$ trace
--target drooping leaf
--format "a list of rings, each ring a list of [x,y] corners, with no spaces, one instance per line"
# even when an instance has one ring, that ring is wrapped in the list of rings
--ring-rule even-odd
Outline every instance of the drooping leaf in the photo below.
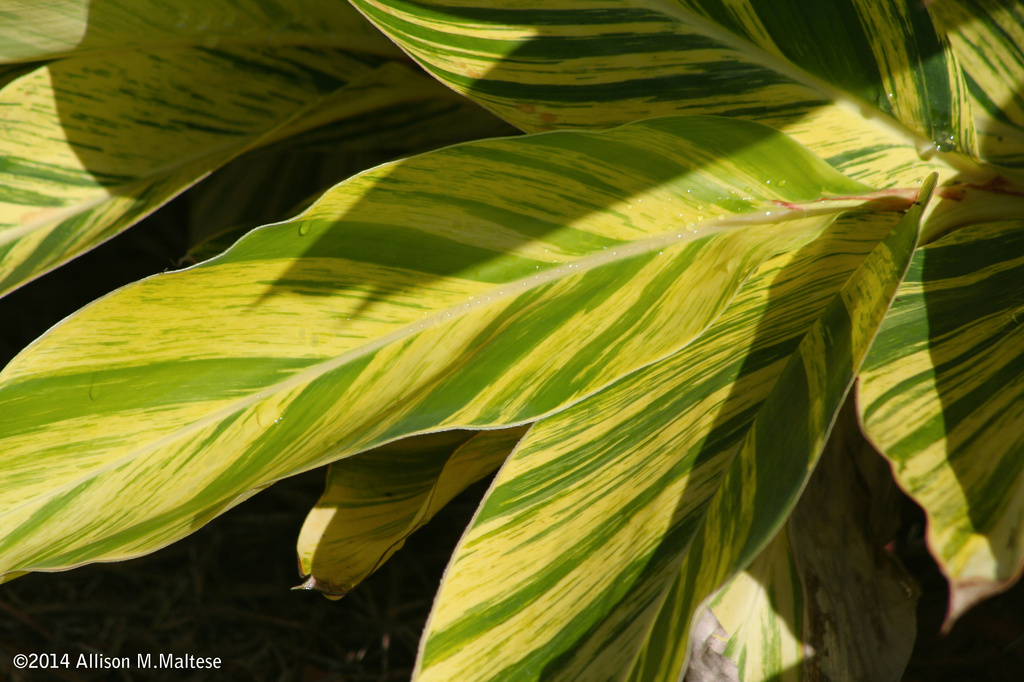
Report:
[[[602,133],[556,133],[464,144],[372,169],[334,188],[302,216],[252,232],[223,255],[191,268],[143,280],[98,301],[51,329],[0,373],[0,462],[6,482],[0,493],[0,572],[62,568],[145,553],[181,537],[270,482],[402,437],[436,430],[522,424],[559,409],[684,346],[717,317],[749,274],[767,258],[813,240],[842,209],[871,200],[849,196],[867,189],[843,177],[785,137],[756,124],[709,117],[680,117],[644,122]]]
[[[759,554],[786,520],[822,448],[831,423],[899,283],[915,244],[922,206],[916,206],[894,227],[879,220],[842,220],[817,242],[765,263],[713,325],[685,349],[534,425],[498,474],[448,567],[421,644],[416,680],[587,679],[676,680],[684,669],[690,619],[701,603]]]
[[[862,370],[858,397],[865,434],[890,460],[898,484],[924,509],[928,517],[927,543],[951,585],[947,627],[975,603],[1008,588],[1019,576],[1024,565],[1024,440],[1020,426],[1024,397],[1024,222],[1011,221],[964,228],[918,251],[896,301]]]
[[[439,79],[526,131],[568,128],[600,128],[667,114],[714,114],[756,120],[786,132],[850,176],[877,187],[906,186],[934,171],[944,180],[958,173],[975,182],[989,177],[968,159],[977,153],[970,98],[959,61],[942,33],[936,30],[923,3],[900,0],[842,0],[826,3],[767,0],[659,0],[615,1],[492,0],[486,3],[453,3],[442,0],[353,0],[354,5]]]
[[[699,609],[699,600],[705,595],[711,594],[728,579],[730,562],[741,569],[749,559],[737,558],[723,542],[736,542],[736,526],[752,522],[762,527],[774,517],[779,523],[786,513],[765,519],[765,508],[780,502],[775,496],[764,494],[763,480],[776,490],[785,471],[795,478],[799,475],[793,463],[772,454],[780,451],[790,453],[801,450],[790,445],[779,448],[763,442],[759,444],[762,457],[744,460],[745,448],[739,453],[705,517],[705,522],[696,532],[681,569],[674,581],[668,599],[664,602],[638,663],[634,667],[633,680],[672,680],[685,669],[690,622],[687,615]],[[871,255],[891,267],[893,255],[902,263],[902,273],[906,270],[914,244],[903,243],[909,250],[904,251],[895,242],[895,229],[886,240],[898,250],[889,252],[884,243]],[[759,413],[758,418],[770,415],[763,423],[774,422],[791,428],[794,406],[791,402]],[[789,429],[789,437],[795,439],[808,438],[821,443],[830,429]],[[851,338],[854,352],[863,355],[873,340],[855,333]],[[920,219],[920,206],[910,210],[899,227],[908,228],[909,224]],[[834,318],[829,313],[842,315],[840,300],[834,300],[821,319]],[[875,308],[873,322],[860,318],[876,329],[885,311]],[[934,179],[934,175],[924,185],[922,196],[926,200]],[[826,346],[837,339],[834,331],[825,335]],[[818,367],[836,369],[834,358],[830,361],[822,363]],[[813,456],[804,477],[805,483],[814,465]],[[744,549],[749,552],[755,535],[750,535]],[[732,490],[731,500],[724,498],[722,492]],[[871,275],[863,271],[870,259],[855,274]],[[858,362],[855,356],[852,366],[855,375]],[[774,391],[773,398],[787,393]],[[744,515],[742,510],[751,508],[752,513]],[[839,404],[833,403],[833,415]],[[813,418],[822,419],[820,411]],[[805,371],[812,367],[805,363]],[[789,465],[783,471],[781,464]]]
[[[20,76],[2,84],[0,100],[4,113],[0,158],[0,296],[127,228],[215,169],[248,150],[330,122],[415,100],[451,97],[441,85],[386,57],[354,52],[373,29],[347,9],[337,12],[338,25],[324,25],[320,33],[273,46],[246,31],[269,17],[241,14],[253,4],[271,10],[265,2],[232,7],[236,32],[217,40],[176,34],[165,3],[143,3],[156,9],[150,16],[137,15],[137,3],[75,1],[55,4],[25,3],[5,11],[0,34],[0,51],[6,46],[21,56],[47,34],[64,43],[62,27],[88,5],[87,29],[108,36],[92,43],[86,38],[62,58],[36,65],[23,74],[21,66],[9,67]],[[197,5],[182,6],[181,12],[194,17],[203,13]],[[287,24],[291,15],[272,12],[275,22]],[[164,35],[165,41],[146,42],[150,34]],[[140,21],[149,27],[133,33]]]
[[[341,598],[403,546],[406,538],[429,521],[458,494],[499,467],[525,432],[525,427],[481,432],[448,431],[402,440],[334,463],[329,467],[325,492],[307,517],[298,540],[299,566],[305,580],[302,587],[319,591],[331,598]]]

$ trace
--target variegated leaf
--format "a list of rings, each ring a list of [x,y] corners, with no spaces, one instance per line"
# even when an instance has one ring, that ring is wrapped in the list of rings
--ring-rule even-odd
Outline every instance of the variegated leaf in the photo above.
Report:
[[[974,603],[1008,588],[1024,569],[1024,442],[1020,427],[1024,406],[1024,225],[1020,220],[964,228],[918,251],[894,305],[861,372],[858,396],[865,433],[890,460],[897,481],[928,515],[927,542],[950,584],[950,604],[947,627]]]
[[[0,461],[7,483],[0,492],[0,572],[56,569],[148,552],[181,537],[272,481],[410,435],[437,430],[521,424],[553,412],[686,345],[717,317],[749,274],[768,257],[814,240],[842,209],[871,202],[863,187],[839,175],[787,138],[757,124],[710,117],[677,117],[644,122],[602,133],[554,133],[460,145],[370,170],[336,187],[297,219],[255,230],[223,255],[186,270],[145,279],[96,302],[53,328],[0,372]]]
[[[295,45],[337,46],[340,39],[351,50],[396,58],[401,56],[400,52],[344,3],[319,0],[176,0],[169,2],[158,0],[57,0],[49,2],[34,0],[5,0],[0,28],[0,63],[37,61],[113,51],[146,51],[168,47],[199,46],[211,49],[242,44],[275,47]]]
[[[1024,10],[1019,3],[996,0],[942,0],[926,4],[929,13],[935,18],[937,26],[947,34],[963,68],[967,85],[973,100],[973,108],[979,140],[978,147],[981,156],[995,163],[1018,167],[1024,166],[1024,49]]]
[[[125,229],[189,186],[247,150],[333,121],[428,98],[451,99],[452,95],[437,83],[386,57],[353,52],[374,30],[349,9],[331,13],[338,21],[320,26],[318,32],[289,34],[289,42],[271,45],[249,30],[257,26],[273,35],[273,25],[288,26],[294,15],[266,3],[187,3],[179,7],[183,17],[236,17],[235,31],[175,34],[178,11],[165,3],[143,2],[155,12],[141,15],[139,3],[77,2],[70,0],[60,3],[19,2],[3,9],[0,50],[10,49],[12,59],[59,55],[63,58],[29,67],[8,67],[17,77],[2,84],[0,100],[4,113],[0,143],[0,296]],[[70,36],[82,29],[97,35],[73,45]]]
[[[319,591],[329,598],[341,598],[403,546],[407,537],[431,520],[444,505],[469,486],[497,469],[526,431],[525,427],[482,432],[448,431],[406,439],[334,463],[329,467],[326,491],[307,517],[298,540],[299,565],[305,581],[301,587]]]
[[[942,32],[936,32],[924,3],[901,0],[840,0],[828,4],[772,0],[574,0],[491,0],[485,3],[444,0],[353,0],[353,4],[436,77],[528,132],[556,128],[599,128],[666,114],[715,114],[750,119],[776,127],[797,139],[848,175],[877,187],[906,186],[935,170],[943,181],[958,174],[963,181],[983,182],[992,176],[969,160],[978,154],[970,98],[959,61]]]
[[[899,283],[914,248],[922,206],[917,205],[894,227],[877,218],[843,220],[818,241],[766,263],[713,325],[685,349],[536,424],[503,466],[451,561],[422,640],[416,678],[420,681],[518,679],[679,679],[685,662],[689,620],[699,605],[760,553],[785,521],[812,470],[833,419]]]

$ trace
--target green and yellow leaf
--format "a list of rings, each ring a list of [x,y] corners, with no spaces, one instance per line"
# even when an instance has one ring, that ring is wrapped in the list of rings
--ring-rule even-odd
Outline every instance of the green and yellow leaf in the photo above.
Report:
[[[0,25],[0,63],[37,61],[113,51],[145,51],[170,47],[194,46],[209,48],[246,45],[272,47],[291,45],[337,47],[339,39],[343,39],[348,50],[401,59],[401,52],[345,3],[330,3],[329,11],[322,0],[176,0],[172,3],[156,0],[62,0],[55,2],[40,2],[36,0],[5,0],[4,20]]]
[[[957,175],[978,183],[990,177],[969,159],[978,156],[971,101],[959,59],[942,33],[936,30],[923,3],[900,0],[846,0],[819,4],[770,0],[658,0],[616,1],[492,0],[484,4],[443,0],[352,0],[354,5],[436,77],[527,132],[560,128],[602,128],[640,119],[671,114],[714,114],[755,120],[788,133],[849,176],[878,187],[905,186],[937,171],[942,182]]]
[[[370,170],[332,189],[304,214],[290,221],[257,229],[223,255],[186,270],[151,277],[101,299],[54,327],[0,372],[0,463],[7,483],[0,492],[0,572],[55,569],[142,554],[174,541],[273,481],[403,437],[437,430],[517,425],[556,411],[679,349],[706,330],[752,271],[769,257],[812,241],[844,208],[871,203],[864,186],[844,178],[783,135],[752,123],[705,116],[648,121],[601,133],[555,133],[463,144]]]
[[[961,63],[972,99],[978,137],[979,156],[994,163],[1021,168],[1024,164],[1024,38],[1024,9],[1017,3],[994,0],[942,0],[927,4],[928,11],[948,38]]]
[[[1007,589],[1024,570],[1024,441],[1019,427],[1024,401],[1024,223],[1018,220],[964,228],[918,251],[894,305],[861,372],[858,397],[865,434],[888,457],[899,485],[924,509],[928,517],[927,543],[951,585],[947,627],[976,602]]]
[[[341,10],[337,30],[351,23],[351,32],[330,33],[325,25],[318,36],[272,46],[245,33],[249,26],[269,19],[262,15],[241,15],[242,6],[236,6],[237,30],[219,41],[174,35],[166,9],[142,16],[137,3],[91,3],[87,26],[108,37],[60,53],[61,58],[29,68],[10,67],[17,77],[2,83],[0,102],[4,112],[0,157],[0,296],[127,228],[194,183],[246,151],[339,119],[362,116],[375,110],[431,98],[452,99],[441,85],[386,57],[353,52],[361,44],[359,35],[375,31],[356,15]],[[47,34],[64,43],[62,17],[73,17],[84,2],[29,3],[4,13],[0,45],[14,51],[12,58],[55,56],[47,51],[25,55]],[[213,16],[198,5],[180,10],[191,16]],[[145,36],[163,31],[164,41],[145,42]],[[149,29],[133,34],[139,22],[148,22]],[[274,19],[287,25],[288,13]]]
[[[903,275],[915,244],[922,206],[916,206],[896,225],[877,216],[843,219],[817,241],[766,262],[709,329],[681,351],[534,425],[498,474],[448,568],[421,643],[416,680],[558,679],[679,679],[685,667],[688,623],[700,604],[760,553],[786,520],[808,478],[846,392]]]
[[[499,467],[525,432],[527,427],[482,432],[448,431],[402,440],[334,463],[329,467],[325,492],[307,517],[298,539],[299,566],[305,581],[301,587],[319,591],[329,598],[341,598],[391,557],[413,532],[427,523],[455,496]]]

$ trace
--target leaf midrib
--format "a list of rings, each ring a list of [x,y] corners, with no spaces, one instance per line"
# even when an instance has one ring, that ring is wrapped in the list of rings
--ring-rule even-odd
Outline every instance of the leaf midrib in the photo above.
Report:
[[[835,207],[811,212],[785,209],[773,211],[770,219],[759,213],[724,218],[700,233],[671,231],[626,244],[613,250],[585,256],[572,263],[545,271],[543,281],[536,275],[493,287],[497,294],[477,294],[473,302],[450,306],[426,317],[420,322],[407,324],[385,335],[335,357],[322,361],[221,408],[211,414],[180,427],[156,440],[134,449],[98,468],[61,486],[48,489],[45,495],[31,498],[0,513],[0,519],[24,508],[38,505],[41,500],[51,500],[87,482],[145,456],[149,452],[160,449],[187,435],[218,423],[232,415],[311,381],[338,368],[375,352],[395,342],[449,322],[470,312],[523,294],[535,288],[606,265],[645,255],[665,248],[682,245],[754,225],[782,224],[788,221],[832,213],[839,214],[850,207]],[[518,422],[490,427],[497,428],[520,426],[562,411],[600,390],[600,386],[557,408]],[[229,255],[234,246],[219,256],[186,269],[210,267]],[[457,425],[447,424],[402,436],[418,435],[457,428]],[[656,362],[656,358],[628,372],[632,373]],[[292,220],[297,220],[316,208],[315,204]],[[331,462],[354,454],[358,451],[332,457]],[[327,462],[318,461],[304,468],[313,468]],[[372,446],[387,444],[383,441]],[[709,320],[705,328],[714,322]]]
[[[666,0],[630,0],[631,4],[646,7],[652,7],[663,14],[681,23],[695,27],[703,34],[737,51],[755,56],[757,62],[813,91],[820,93],[839,107],[865,119],[864,111],[873,111],[874,117],[895,136],[905,138],[911,145],[920,150],[934,147],[935,142],[911,129],[897,119],[886,113],[873,104],[846,91],[839,89],[788,60],[766,50],[711,21]],[[944,155],[944,159],[954,153],[963,156],[958,151]]]

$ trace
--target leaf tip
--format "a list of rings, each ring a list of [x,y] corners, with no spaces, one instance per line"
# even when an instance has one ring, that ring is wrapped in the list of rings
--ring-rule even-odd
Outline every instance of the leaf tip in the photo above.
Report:
[[[293,590],[306,590],[319,592],[325,597],[330,600],[339,600],[348,594],[348,590],[343,590],[327,581],[318,580],[313,574],[304,576],[304,582],[291,588]]]

